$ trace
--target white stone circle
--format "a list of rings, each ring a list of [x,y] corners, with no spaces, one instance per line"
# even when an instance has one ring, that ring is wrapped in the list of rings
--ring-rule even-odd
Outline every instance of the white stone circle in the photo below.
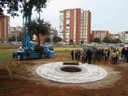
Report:
[[[63,62],[53,62],[45,64],[38,66],[40,67],[37,67],[36,71],[38,75],[46,79],[58,82],[67,83],[81,83],[94,82],[102,79],[106,77],[107,75],[107,71],[103,68],[99,66],[90,64],[83,64],[79,62],[79,65],[63,65]],[[70,73],[72,72],[66,72],[61,70],[62,67],[68,67],[66,66],[77,67],[81,69],[81,71],[80,72],[76,72]]]

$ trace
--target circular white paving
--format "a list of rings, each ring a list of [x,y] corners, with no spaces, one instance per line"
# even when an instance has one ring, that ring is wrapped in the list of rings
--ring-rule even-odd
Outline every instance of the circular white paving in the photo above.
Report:
[[[94,82],[102,79],[106,77],[107,75],[107,71],[103,68],[96,65],[92,65],[79,63],[79,65],[63,65],[63,62],[51,62],[53,63],[49,63],[41,65],[36,69],[37,74],[42,77],[46,79],[51,80],[58,82],[67,83],[81,83]],[[66,68],[69,67],[74,67],[76,70],[76,68],[82,70],[78,72],[66,72],[60,69]]]

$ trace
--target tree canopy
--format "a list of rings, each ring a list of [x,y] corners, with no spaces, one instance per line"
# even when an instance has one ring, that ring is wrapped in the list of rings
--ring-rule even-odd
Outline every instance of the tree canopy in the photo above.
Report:
[[[46,38],[45,36],[44,43],[48,43],[51,42],[51,38],[47,36]]]
[[[93,42],[95,42],[99,43],[100,42],[100,38],[94,38]]]
[[[56,44],[61,41],[63,40],[58,36],[54,36],[53,39],[54,44]]]
[[[41,12],[41,9],[46,7],[46,4],[47,0],[0,0],[0,13],[3,13],[4,10],[7,10],[7,13],[10,14],[12,15],[10,16],[18,16],[17,10],[18,11],[19,11],[25,15],[29,15],[33,13],[31,13],[33,8],[35,7],[35,8],[37,12]]]
[[[106,37],[103,39],[104,44],[105,43],[110,43],[111,42],[110,38]]]
[[[45,22],[42,18],[41,20],[37,19],[38,20],[33,20],[27,23],[29,24],[27,24],[28,32],[29,33],[31,40],[34,34],[38,37],[38,41],[39,39],[39,34],[43,35],[44,36],[51,34],[50,33],[50,28],[51,26],[49,22]],[[40,44],[40,41],[37,42]]]
[[[117,37],[116,39],[112,39],[111,43],[116,43],[114,44],[121,43],[121,42]]]
[[[73,39],[70,39],[69,43],[70,45],[74,44],[74,43]]]

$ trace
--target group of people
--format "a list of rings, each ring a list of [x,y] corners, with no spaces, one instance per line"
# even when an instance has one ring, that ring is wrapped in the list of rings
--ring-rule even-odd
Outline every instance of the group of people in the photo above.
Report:
[[[71,50],[71,54],[72,60],[75,60],[80,61],[82,56],[82,63],[88,62],[88,64],[91,64],[92,57],[93,53],[91,49],[86,50],[86,49],[81,50],[77,49],[78,50]]]
[[[78,50],[71,50],[71,54],[70,52],[72,59],[73,60],[81,61],[83,63],[88,62],[86,63],[91,64],[93,59],[94,63],[96,61],[106,61],[110,60],[112,63],[113,64],[117,64],[119,60],[122,60],[124,62],[128,62],[128,48],[125,48],[125,47],[121,49],[116,48],[118,49],[114,48],[109,48],[105,49],[101,48],[83,48],[82,50],[76,49]]]

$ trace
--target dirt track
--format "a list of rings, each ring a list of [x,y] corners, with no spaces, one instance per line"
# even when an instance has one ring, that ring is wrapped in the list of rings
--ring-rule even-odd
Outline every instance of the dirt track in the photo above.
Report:
[[[105,61],[99,62],[94,62],[94,64],[98,65],[106,69],[108,73],[107,77],[104,79],[93,83],[77,84],[65,84],[47,80],[42,78],[36,74],[35,70],[39,65],[44,64],[51,61],[55,62],[60,60],[60,57],[56,57],[52,59],[39,59],[23,61],[19,61],[14,59],[12,60],[7,64],[0,66],[0,96],[128,96],[128,82],[127,84],[128,78],[128,72],[127,67],[128,69],[128,64],[124,64],[120,62],[118,65],[113,65],[108,62],[103,62]],[[61,60],[65,60],[65,58],[61,58]]]

